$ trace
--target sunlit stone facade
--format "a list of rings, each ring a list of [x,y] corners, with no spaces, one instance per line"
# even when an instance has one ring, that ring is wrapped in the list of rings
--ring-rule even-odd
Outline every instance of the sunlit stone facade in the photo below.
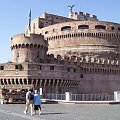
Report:
[[[6,89],[10,91],[14,90],[21,91],[32,87],[35,89],[43,88],[43,94],[52,93],[64,93],[67,91],[74,93],[94,94],[99,93],[104,93],[113,94],[113,92],[120,89],[120,62],[119,58],[120,54],[120,24],[116,23],[99,21],[95,15],[84,14],[80,12],[78,13],[72,13],[71,18],[64,17],[56,15],[45,13],[31,22],[31,33],[19,34],[11,37],[11,43],[12,61],[8,63],[0,64],[0,89]],[[28,31],[28,27],[26,27],[24,31]]]

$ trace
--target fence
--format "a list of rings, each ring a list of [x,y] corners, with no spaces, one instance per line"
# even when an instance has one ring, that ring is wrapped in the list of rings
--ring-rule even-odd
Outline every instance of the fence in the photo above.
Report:
[[[107,93],[103,94],[70,94],[70,100],[73,101],[107,101],[114,100],[114,95],[111,95]],[[67,99],[66,98],[65,94],[58,94],[50,93],[46,95],[46,99],[63,100]]]

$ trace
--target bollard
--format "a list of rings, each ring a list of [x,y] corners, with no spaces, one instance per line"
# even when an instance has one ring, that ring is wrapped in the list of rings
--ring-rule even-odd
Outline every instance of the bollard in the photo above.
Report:
[[[115,91],[114,94],[114,100],[116,101],[120,101],[120,91]]]
[[[4,104],[4,101],[2,99],[1,102],[0,100],[1,104]]]
[[[71,93],[69,92],[65,92],[66,101],[69,102],[71,99]]]

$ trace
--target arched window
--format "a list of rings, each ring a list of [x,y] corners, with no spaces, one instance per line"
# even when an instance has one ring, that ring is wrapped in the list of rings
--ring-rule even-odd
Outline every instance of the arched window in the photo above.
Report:
[[[101,25],[97,25],[96,24],[95,29],[100,29],[105,30],[106,28],[106,26]]]
[[[22,79],[18,80],[20,81],[20,84],[24,84],[23,83]]]
[[[17,78],[16,80],[16,84],[19,84],[19,82]]]
[[[87,25],[80,25],[79,24],[78,29],[89,29],[89,26]]]
[[[9,78],[8,80],[8,84],[11,84],[11,82]]]
[[[7,84],[7,80],[5,78],[4,80],[5,86]]]
[[[4,85],[3,79],[1,79],[1,85]]]
[[[12,80],[12,84],[15,84],[15,82],[13,78]]]
[[[61,28],[61,31],[71,30],[71,26],[65,26]]]
[[[27,84],[27,79],[25,78],[24,80],[24,84]]]

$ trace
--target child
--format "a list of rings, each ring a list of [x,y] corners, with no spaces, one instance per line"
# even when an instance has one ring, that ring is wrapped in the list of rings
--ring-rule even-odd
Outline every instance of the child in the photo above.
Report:
[[[36,110],[39,110],[39,116],[41,113],[41,97],[37,90],[35,90],[34,99],[34,103],[33,101],[34,107],[34,112],[35,110],[34,114],[36,114]]]

